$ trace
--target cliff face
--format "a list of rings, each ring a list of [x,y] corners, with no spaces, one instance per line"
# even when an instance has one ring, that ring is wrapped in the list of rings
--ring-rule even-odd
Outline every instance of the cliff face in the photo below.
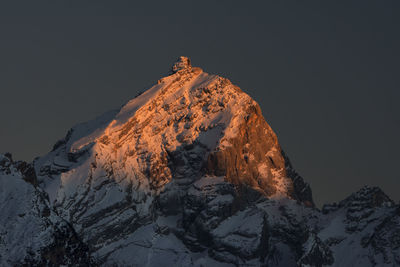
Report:
[[[359,250],[345,260],[359,264],[399,263],[399,248],[397,239],[389,237],[398,235],[399,208],[381,192],[366,188],[343,202],[325,207],[322,213],[314,207],[310,187],[294,169],[288,158],[281,149],[275,134],[265,120],[257,103],[226,78],[208,74],[199,68],[191,66],[189,58],[181,57],[173,65],[169,75],[159,80],[153,87],[131,100],[120,109],[108,112],[93,120],[73,127],[62,140],[58,141],[51,152],[35,160],[34,164],[14,163],[6,157],[0,158],[0,177],[5,183],[1,193],[7,196],[11,194],[20,201],[39,203],[29,208],[46,211],[33,213],[30,218],[38,228],[37,245],[31,252],[33,239],[25,243],[0,245],[1,252],[7,253],[8,249],[15,247],[24,253],[10,255],[0,260],[3,265],[26,262],[38,264],[73,265],[157,266],[161,265],[182,266],[222,266],[237,265],[260,266],[320,266],[341,263],[345,251],[353,244],[359,244]],[[9,184],[11,172],[18,176],[16,180],[29,190],[24,201]],[[14,214],[13,224],[20,230],[26,222]],[[13,202],[3,197],[0,202],[10,210]],[[372,203],[367,213],[362,213],[361,203]],[[358,218],[363,221],[364,227],[354,225]],[[5,235],[0,232],[0,241],[8,237],[10,230]],[[46,232],[51,238],[41,239],[42,231]]]

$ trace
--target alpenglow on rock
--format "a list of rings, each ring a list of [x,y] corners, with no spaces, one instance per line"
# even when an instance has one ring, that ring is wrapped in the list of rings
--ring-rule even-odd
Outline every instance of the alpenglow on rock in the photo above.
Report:
[[[120,109],[108,112],[94,120],[74,126],[64,138],[56,143],[52,151],[30,164],[12,161],[11,156],[0,156],[0,204],[5,214],[4,227],[0,229],[0,265],[11,266],[25,264],[29,265],[134,266],[282,266],[347,266],[391,265],[400,263],[400,245],[399,208],[380,189],[367,187],[342,202],[325,206],[322,212],[314,207],[310,187],[294,169],[281,149],[276,136],[263,117],[259,106],[255,101],[227,79],[206,73],[198,67],[192,67],[190,59],[181,56],[172,66],[170,75],[159,80],[153,87],[131,100]],[[18,210],[13,210],[13,203],[21,203]],[[23,228],[30,220],[32,228]],[[29,237],[23,242],[19,242],[21,236]],[[350,247],[354,253],[348,255]]]

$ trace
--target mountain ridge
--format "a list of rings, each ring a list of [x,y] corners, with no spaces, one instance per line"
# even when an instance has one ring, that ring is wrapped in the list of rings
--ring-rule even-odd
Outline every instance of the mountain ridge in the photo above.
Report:
[[[289,159],[282,150],[275,134],[263,117],[259,106],[255,101],[227,79],[206,73],[202,69],[192,66],[189,58],[181,57],[173,65],[168,76],[161,79],[152,87],[128,102],[118,110],[109,111],[89,122],[78,124],[69,131],[64,139],[59,140],[48,154],[38,158],[31,164],[13,161],[10,155],[0,156],[0,181],[5,187],[0,191],[1,207],[6,211],[5,228],[0,229],[0,256],[1,265],[29,264],[34,265],[74,265],[157,266],[161,264],[180,266],[358,266],[390,265],[400,264],[400,208],[378,188],[365,187],[337,204],[325,205],[321,211],[315,207],[310,187],[294,169]],[[32,208],[38,212],[29,213],[35,233],[23,229],[25,214]],[[9,198],[24,202],[21,213],[12,212],[13,203]],[[20,233],[28,237],[27,242],[13,243],[12,238]],[[11,246],[23,252],[19,255],[8,253]],[[352,256],[346,252],[358,243]]]

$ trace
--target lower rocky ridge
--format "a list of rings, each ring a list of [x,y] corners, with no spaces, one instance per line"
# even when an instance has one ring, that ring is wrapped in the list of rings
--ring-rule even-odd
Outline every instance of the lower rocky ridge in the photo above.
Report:
[[[80,239],[76,234],[72,226],[66,221],[61,218],[57,214],[51,207],[49,203],[47,194],[37,186],[37,181],[33,166],[21,161],[13,161],[10,154],[0,155],[0,208],[1,212],[0,221],[0,266],[55,266],[68,265],[83,266],[96,265],[94,260],[90,256],[89,249]]]
[[[10,155],[0,156],[0,202],[2,213],[0,220],[0,266],[25,265],[30,266],[158,266],[162,265],[169,266],[392,266],[400,264],[400,206],[391,201],[379,188],[365,187],[339,203],[324,206],[321,212],[301,201],[287,198],[266,198],[264,194],[245,185],[239,185],[228,182],[222,177],[208,175],[200,178],[185,189],[174,183],[168,184],[159,195],[149,195],[138,188],[134,191],[129,184],[124,185],[108,179],[87,185],[87,190],[76,195],[76,201],[53,207],[49,202],[47,193],[41,190],[30,164],[13,161]],[[300,179],[285,156],[287,172],[292,180]],[[308,186],[295,193],[307,200]],[[103,203],[103,206],[96,206],[92,203]]]

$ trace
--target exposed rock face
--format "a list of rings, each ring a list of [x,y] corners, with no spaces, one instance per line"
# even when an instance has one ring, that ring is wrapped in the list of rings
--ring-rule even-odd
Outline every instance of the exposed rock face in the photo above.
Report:
[[[314,208],[310,187],[294,169],[281,149],[275,134],[264,119],[257,103],[227,79],[206,73],[192,65],[188,58],[181,56],[171,69],[171,75],[161,79],[150,89],[134,98],[120,109],[108,112],[91,121],[77,125],[68,132],[65,138],[55,144],[52,151],[30,164],[13,161],[10,155],[0,156],[0,204],[7,215],[0,220],[0,265],[43,265],[168,266],[346,266],[393,265],[400,264],[400,209],[381,190],[374,188],[364,188],[338,204],[326,205],[322,212]],[[354,253],[347,253],[351,247]],[[14,211],[13,205],[20,207]]]
[[[293,167],[289,159],[284,152],[285,151],[281,151],[283,157],[285,162],[286,173],[288,177],[292,180],[293,184],[293,192],[294,198],[299,200],[299,201],[304,203],[306,206],[313,207],[314,205],[312,196],[312,192],[309,184],[305,182],[303,178],[299,175]]]
[[[275,195],[278,191],[291,195],[292,186],[286,176],[285,165],[276,136],[263,118],[259,107],[255,102],[253,105],[246,107],[246,111],[247,115],[241,123],[237,127],[237,135],[233,138],[227,139],[231,146],[218,147],[216,151],[212,151],[208,157],[206,169],[208,174],[219,176],[225,176],[229,182],[238,185],[242,184],[247,185],[262,192],[267,196]]]
[[[38,183],[35,170],[32,164],[29,164],[23,161],[18,161],[14,162],[10,153],[5,153],[7,154],[1,155],[0,162],[0,171],[5,174],[10,174],[16,172],[18,172],[24,180],[35,186],[37,186]]]
[[[191,69],[191,62],[189,58],[181,56],[173,65],[171,69],[172,73],[174,73],[182,71],[190,71]]]
[[[327,245],[321,241],[315,233],[311,233],[305,245],[305,249],[304,254],[299,261],[300,265],[317,266],[325,266],[330,265],[334,263],[334,259],[331,251]]]
[[[56,266],[72,264],[85,266],[90,265],[95,265],[95,263],[90,257],[89,250],[87,246],[80,241],[79,237],[75,234],[73,229],[67,222],[63,220],[52,210],[47,198],[47,194],[39,188],[35,187],[36,183],[31,172],[30,165],[23,162],[14,162],[10,154],[0,155],[0,208],[1,212],[0,221],[0,266],[19,266],[23,265],[30,266]]]

